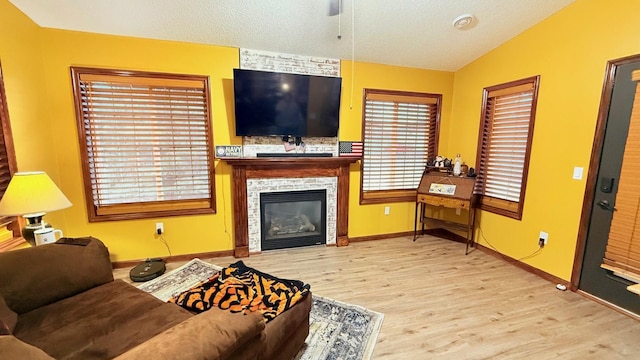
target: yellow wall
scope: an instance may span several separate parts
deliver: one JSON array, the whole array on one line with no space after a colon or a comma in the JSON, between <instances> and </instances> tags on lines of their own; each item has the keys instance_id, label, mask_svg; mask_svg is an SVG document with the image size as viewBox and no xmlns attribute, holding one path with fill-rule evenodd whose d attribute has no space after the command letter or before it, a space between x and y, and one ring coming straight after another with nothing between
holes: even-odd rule
<instances>
[{"instance_id":1,"label":"yellow wall","mask_svg":"<svg viewBox=\"0 0 640 360\"><path fill-rule=\"evenodd\" d=\"M5 87L13 134L16 139L15 148L21 170L33 170L42 166L49 165L46 170L57 170L51 150L52 143L48 128L41 121L43 110L41 105L43 101L42 92L39 86L42 82L42 55L40 47L40 28L11 4L7 1L0 1L0 61L3 70Z\"/></svg>"},{"instance_id":2,"label":"yellow wall","mask_svg":"<svg viewBox=\"0 0 640 360\"><path fill-rule=\"evenodd\" d=\"M45 110L42 105L46 102L43 91L40 87L44 70L42 64L42 54L40 46L40 39L41 29L32 21L10 3L3 0L0 4L0 63L2 67L8 107L19 171L43 170L47 172L54 181L59 183L58 168L55 153L52 149L54 143L50 124L42 121ZM64 220L63 213L47 215L47 220L54 222Z\"/></svg>"},{"instance_id":3,"label":"yellow wall","mask_svg":"<svg viewBox=\"0 0 640 360\"><path fill-rule=\"evenodd\" d=\"M438 153L450 157L455 155L447 150L448 126L451 110L451 103L453 87L453 72L447 72L356 62L352 72L352 61L342 61L343 94L340 118L340 138L345 141L362 139L362 116L363 88L410 91L443 94L443 99ZM359 205L360 185L360 163L351 166L349 225L349 237L356 237L413 231L414 226L415 208L415 203L400 203ZM384 206L390 206L390 215L384 215ZM351 95L351 84L353 78L353 95Z\"/></svg>"},{"instance_id":4,"label":"yellow wall","mask_svg":"<svg viewBox=\"0 0 640 360\"><path fill-rule=\"evenodd\" d=\"M49 107L47 113L51 114L46 121L51 122L56 130L55 146L59 159L61 188L74 205L66 213L65 235L80 236L91 235L104 241L110 249L113 260L118 261L168 255L168 251L160 240L154 236L155 222L163 221L165 230L164 238L168 243L173 255L216 251L232 249L232 229L229 170L221 163L216 163L216 177L217 215L205 215L110 222L88 223L82 180L80 157L69 66L83 66L205 75L209 76L212 96L212 113L214 121L214 143L231 144L228 115L232 97L232 69L238 66L238 49L232 48L112 36L48 29L42 29L42 45L44 60L46 90Z\"/></svg>"},{"instance_id":5,"label":"yellow wall","mask_svg":"<svg viewBox=\"0 0 640 360\"><path fill-rule=\"evenodd\" d=\"M634 0L617 0L615 8L608 8L609 2L598 0L579 0L455 73L415 69L356 62L352 90L352 65L350 61L342 61L343 90L340 140L361 140L362 88L373 88L442 93L443 97L439 153L452 158L459 151L466 163L473 165L475 160L482 91L485 87L534 75L541 75L541 86L523 219L519 221L484 212L478 217L482 233L490 243L479 241L511 257L520 258L534 252L539 230L550 232L549 242L540 255L524 261L535 267L564 279L570 279L585 182L571 179L573 166L588 167L606 61L640 52L639 30L633 17L637 7ZM168 255L164 245L153 236L154 222L165 222L166 239L174 255L232 249L231 179L229 167L222 163L216 163L217 215L96 223L88 224L83 192L69 66L75 65L210 75L213 100L214 138L215 144L239 144L242 140L232 134L232 69L238 66L238 49L232 48L82 33L39 28L5 0L0 0L0 52L20 170L42 169L48 172L74 204L72 208L50 214L46 217L69 236L93 235L106 242L116 261ZM352 165L351 172L349 234L354 237L401 232L413 229L414 203L385 204L391 207L391 215L383 215L384 205L359 205L359 165Z\"/></svg>"},{"instance_id":6,"label":"yellow wall","mask_svg":"<svg viewBox=\"0 0 640 360\"><path fill-rule=\"evenodd\" d=\"M15 141L27 150L18 153L19 164L28 163L31 149L46 153L46 161L35 162L33 166L40 167L46 163L55 165L53 169L44 169L54 173L56 182L74 205L70 208L47 215L47 219L68 236L74 237L91 235L104 241L110 249L114 261L132 260L169 255L164 245L153 233L157 220L165 223L165 238L171 249L173 255L228 250L233 248L233 229L230 168L222 162L216 162L216 178L217 214L156 219L93 223L88 223L83 186L69 66L82 66L209 75L213 101L214 139L215 144L240 144L242 139L233 135L233 98L232 69L238 67L239 51L234 48L85 33L44 28L40 29L4 0L0 0L2 6L9 8L10 12L0 11L0 24L5 18L31 28L30 49L15 49L25 57L39 60L32 67L31 78L17 78L15 82L21 85L37 83L41 85L42 100L28 109L36 109L31 118L35 128L41 129L47 144L34 145L24 133L16 134ZM342 140L361 140L362 94L365 87L387 89L430 92L443 94L442 133L441 140L446 138L453 88L453 73L362 63L356 63L353 81L355 91L351 92L352 70L351 61L343 61L343 92L340 136ZM359 165L353 165L351 175L350 212L349 232L351 236L365 236L413 230L413 203L391 204L391 215L383 216L383 205L359 206ZM12 123L17 120L12 115L21 111L11 108ZM7 32L1 32L0 39L5 40Z\"/></svg>"},{"instance_id":7,"label":"yellow wall","mask_svg":"<svg viewBox=\"0 0 640 360\"><path fill-rule=\"evenodd\" d=\"M578 0L573 4L460 70L455 75L451 129L474 129L450 133L449 147L458 145L466 159L475 162L482 91L485 87L535 75L541 76L536 118L523 218L519 221L486 212L481 213L479 222L482 233L489 242L479 239L486 246L493 246L506 255L518 259L535 251L540 230L549 232L549 243L539 255L523 261L537 268L566 280L570 279L585 188L586 171L589 163L606 63L609 60L640 53L640 29L637 22L638 4L637 0L622 0L613 2L598 0ZM572 180L572 173L575 166L585 167L585 177L581 180Z\"/></svg>"}]
</instances>

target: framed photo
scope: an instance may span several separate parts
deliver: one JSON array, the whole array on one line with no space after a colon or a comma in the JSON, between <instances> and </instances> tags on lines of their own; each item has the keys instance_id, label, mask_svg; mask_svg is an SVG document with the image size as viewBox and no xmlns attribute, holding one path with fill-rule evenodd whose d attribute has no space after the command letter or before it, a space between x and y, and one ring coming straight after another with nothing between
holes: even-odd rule
<instances>
[{"instance_id":1,"label":"framed photo","mask_svg":"<svg viewBox=\"0 0 640 360\"><path fill-rule=\"evenodd\" d=\"M445 195L449 195L453 196L455 193L456 185L448 184L431 183L429 189L429 193Z\"/></svg>"}]
</instances>

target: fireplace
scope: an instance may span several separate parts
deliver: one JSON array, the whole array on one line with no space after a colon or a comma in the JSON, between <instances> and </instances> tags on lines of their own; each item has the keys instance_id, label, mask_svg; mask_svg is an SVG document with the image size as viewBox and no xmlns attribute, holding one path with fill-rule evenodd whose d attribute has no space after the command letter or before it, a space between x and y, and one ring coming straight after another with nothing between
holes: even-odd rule
<instances>
[{"instance_id":1,"label":"fireplace","mask_svg":"<svg viewBox=\"0 0 640 360\"><path fill-rule=\"evenodd\" d=\"M259 193L266 192L327 189L327 207L327 245L347 246L349 244L348 227L349 197L349 166L359 160L353 157L301 158L224 158L225 162L232 166L233 192L234 233L234 257L247 257L250 253L257 253L261 251L259 218L254 221L253 216L259 213Z\"/></svg>"},{"instance_id":2,"label":"fireplace","mask_svg":"<svg viewBox=\"0 0 640 360\"><path fill-rule=\"evenodd\" d=\"M261 250L269 250L313 245L326 244L326 190L308 190L304 191L266 192L260 194L260 210Z\"/></svg>"},{"instance_id":3,"label":"fireplace","mask_svg":"<svg viewBox=\"0 0 640 360\"><path fill-rule=\"evenodd\" d=\"M250 252L257 253L263 250L262 243L262 235L269 229L264 229L261 225L261 198L264 193L283 193L303 192L317 190L325 190L326 215L323 228L326 229L325 238L325 245L336 245L337 235L337 179L334 177L305 177L303 178L254 178L246 180L247 208L249 247Z\"/></svg>"}]
</instances>

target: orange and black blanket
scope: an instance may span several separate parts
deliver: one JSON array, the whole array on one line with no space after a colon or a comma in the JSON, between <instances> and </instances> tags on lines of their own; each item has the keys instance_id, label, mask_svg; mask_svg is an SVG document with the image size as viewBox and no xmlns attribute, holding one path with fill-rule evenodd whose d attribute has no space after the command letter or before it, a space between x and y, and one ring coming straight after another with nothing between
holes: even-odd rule
<instances>
[{"instance_id":1,"label":"orange and black blanket","mask_svg":"<svg viewBox=\"0 0 640 360\"><path fill-rule=\"evenodd\" d=\"M260 311L267 323L268 322L300 301L309 293L310 289L309 285L297 280L281 279L246 266L241 260L224 268L206 281L168 300L186 309L197 313L205 311L213 307L228 310L235 313L240 312L246 313Z\"/></svg>"}]
</instances>

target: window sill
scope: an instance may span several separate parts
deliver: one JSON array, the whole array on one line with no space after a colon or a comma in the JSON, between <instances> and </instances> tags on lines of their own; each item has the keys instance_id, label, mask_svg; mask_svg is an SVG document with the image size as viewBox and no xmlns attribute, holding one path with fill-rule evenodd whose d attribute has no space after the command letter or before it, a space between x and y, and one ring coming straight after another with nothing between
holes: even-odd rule
<instances>
[{"instance_id":1,"label":"window sill","mask_svg":"<svg viewBox=\"0 0 640 360\"><path fill-rule=\"evenodd\" d=\"M416 202L416 190L379 190L377 191L373 191L361 192L360 203L361 205L368 204L382 204L387 203L410 202Z\"/></svg>"},{"instance_id":2,"label":"window sill","mask_svg":"<svg viewBox=\"0 0 640 360\"><path fill-rule=\"evenodd\" d=\"M13 238L0 243L0 253L9 251L24 245L28 244L24 238L20 237L15 237Z\"/></svg>"}]
</instances>

